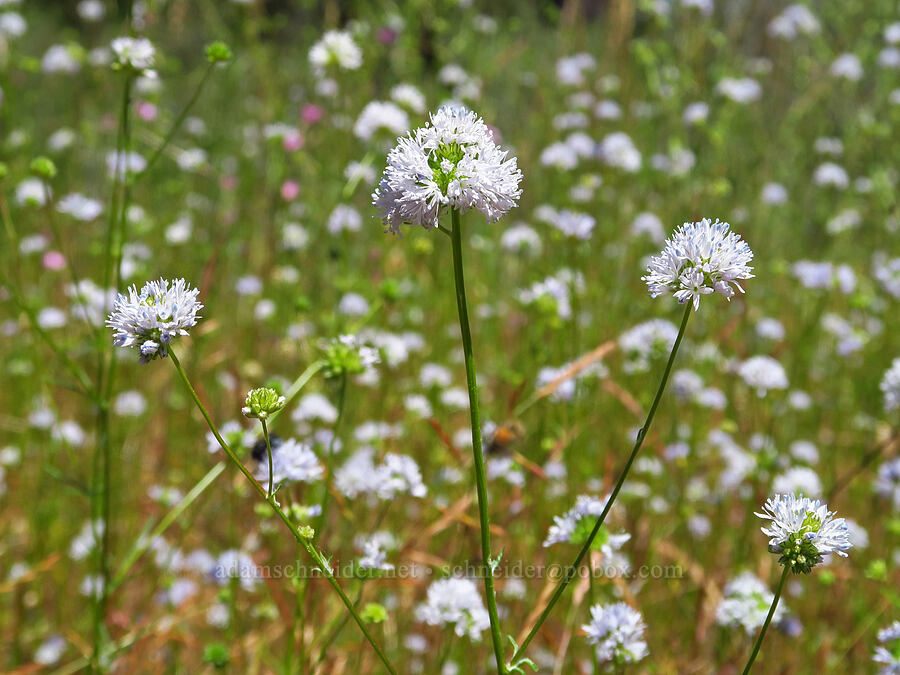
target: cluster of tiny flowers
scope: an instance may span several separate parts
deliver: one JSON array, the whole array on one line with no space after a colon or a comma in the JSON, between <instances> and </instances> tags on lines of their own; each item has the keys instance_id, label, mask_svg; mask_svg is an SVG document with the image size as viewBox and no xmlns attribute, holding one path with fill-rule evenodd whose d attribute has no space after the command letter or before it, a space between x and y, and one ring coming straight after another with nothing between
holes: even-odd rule
<instances>
[{"instance_id":1,"label":"cluster of tiny flowers","mask_svg":"<svg viewBox=\"0 0 900 675\"><path fill-rule=\"evenodd\" d=\"M138 347L141 353L140 362L145 363L156 358L168 356L168 346L174 337L188 335L188 329L196 325L198 318L197 314L203 306L197 299L200 290L190 287L184 279L177 279L171 282L162 278L157 281L148 282L138 291L136 285L129 288L128 295L118 294L106 325L114 330L114 345L122 347Z\"/></svg>"},{"instance_id":2,"label":"cluster of tiny flowers","mask_svg":"<svg viewBox=\"0 0 900 675\"><path fill-rule=\"evenodd\" d=\"M760 528L769 539L769 550L781 554L779 564L790 565L792 572L808 574L814 566L822 562L823 556L835 553L843 557L847 556L846 552L851 546L849 530L844 518L834 519L834 512L829 511L824 503L804 497L777 494L765 503L762 513L755 513L758 517L771 521L769 527Z\"/></svg>"},{"instance_id":3,"label":"cluster of tiny flowers","mask_svg":"<svg viewBox=\"0 0 900 675\"><path fill-rule=\"evenodd\" d=\"M326 378L334 378L342 376L349 376L361 374L380 362L380 356L378 350L370 346L362 344L358 337L354 335L342 335L327 343L324 349L324 357L325 364L323 371Z\"/></svg>"},{"instance_id":4,"label":"cluster of tiny flowers","mask_svg":"<svg viewBox=\"0 0 900 675\"><path fill-rule=\"evenodd\" d=\"M877 635L877 639L881 644L876 646L872 661L880 665L879 675L900 675L900 621L896 621L887 627L879 631Z\"/></svg>"},{"instance_id":5,"label":"cluster of tiny flowers","mask_svg":"<svg viewBox=\"0 0 900 675\"><path fill-rule=\"evenodd\" d=\"M640 613L626 604L619 602L608 606L596 605L591 608L591 621L582 627L587 634L589 643L596 645L597 657L601 662L610 662L620 665L638 662L649 654L644 636L646 626Z\"/></svg>"},{"instance_id":6,"label":"cluster of tiny flowers","mask_svg":"<svg viewBox=\"0 0 900 675\"><path fill-rule=\"evenodd\" d=\"M111 46L114 57L113 68L119 70L129 70L147 75L151 73L155 63L155 49L151 42L145 38L119 37L112 41Z\"/></svg>"},{"instance_id":7,"label":"cluster of tiny flowers","mask_svg":"<svg viewBox=\"0 0 900 675\"><path fill-rule=\"evenodd\" d=\"M608 500L586 495L579 495L574 506L562 516L554 516L554 524L550 527L543 546L548 547L557 543L570 543L582 544L586 541L597 519L601 514ZM602 527L593 545L598 549L607 547L611 550L617 550L630 539L630 535L626 533L611 535Z\"/></svg>"},{"instance_id":8,"label":"cluster of tiny flowers","mask_svg":"<svg viewBox=\"0 0 900 675\"><path fill-rule=\"evenodd\" d=\"M311 482L321 479L323 472L323 468L312 449L307 444L299 442L294 439L287 439L272 449L272 479L275 484L286 482ZM268 465L264 461L259 468L262 473L260 481L268 481Z\"/></svg>"},{"instance_id":9,"label":"cluster of tiny flowers","mask_svg":"<svg viewBox=\"0 0 900 675\"><path fill-rule=\"evenodd\" d=\"M314 44L309 53L309 59L315 70L320 73L329 66L334 65L345 70L357 70L362 64L362 52L351 36L349 32L332 30L324 33L320 40Z\"/></svg>"},{"instance_id":10,"label":"cluster of tiny flowers","mask_svg":"<svg viewBox=\"0 0 900 675\"><path fill-rule=\"evenodd\" d=\"M252 389L246 396L245 405L242 409L242 413L245 417L252 418L265 419L284 408L286 402L286 398L273 389L268 387Z\"/></svg>"},{"instance_id":11,"label":"cluster of tiny flowers","mask_svg":"<svg viewBox=\"0 0 900 675\"><path fill-rule=\"evenodd\" d=\"M362 494L372 494L383 500L393 499L399 494L407 493L420 499L427 494L427 488L424 484L420 470L414 459L406 455L387 453L381 463L375 464L374 451L372 447L363 447L356 451L335 474L335 487L343 494L351 499Z\"/></svg>"},{"instance_id":12,"label":"cluster of tiny flowers","mask_svg":"<svg viewBox=\"0 0 900 675\"><path fill-rule=\"evenodd\" d=\"M490 619L476 586L471 580L460 578L449 578L436 581L429 587L425 603L419 605L416 611L417 619L429 625L439 626L444 625L453 625L455 634L460 637L467 635L471 640L479 641L484 630L490 626Z\"/></svg>"},{"instance_id":13,"label":"cluster of tiny flowers","mask_svg":"<svg viewBox=\"0 0 900 675\"><path fill-rule=\"evenodd\" d=\"M734 296L734 287L743 292L738 280L752 278L750 262L754 256L746 242L737 234L731 231L728 223L704 219L699 222L683 224L667 242L661 254L651 258L648 267L648 274L642 278L647 284L652 298L671 292L680 304L693 300L694 310L698 309L701 296L717 292L729 300Z\"/></svg>"},{"instance_id":14,"label":"cluster of tiny flowers","mask_svg":"<svg viewBox=\"0 0 900 675\"><path fill-rule=\"evenodd\" d=\"M890 367L886 372L880 384L880 388L884 397L884 409L886 413L900 408L900 357L894 359Z\"/></svg>"},{"instance_id":15,"label":"cluster of tiny flowers","mask_svg":"<svg viewBox=\"0 0 900 675\"><path fill-rule=\"evenodd\" d=\"M401 224L407 223L433 229L437 227L441 209L446 206L465 211L474 208L483 214L489 222L495 222L516 205L521 192L518 186L522 177L515 157L510 158L494 141L492 133L482 119L468 109L445 106L431 116L431 122L401 138L388 156L387 165L379 186L372 195L373 202L378 209L387 231L397 234Z\"/></svg>"},{"instance_id":16,"label":"cluster of tiny flowers","mask_svg":"<svg viewBox=\"0 0 900 675\"><path fill-rule=\"evenodd\" d=\"M716 620L718 624L725 626L741 626L748 635L752 635L764 624L774 596L763 582L751 572L745 572L730 580L725 586L723 592L723 597L716 609ZM786 609L783 604L779 604L776 608L773 620L777 625L785 617Z\"/></svg>"}]
</instances>

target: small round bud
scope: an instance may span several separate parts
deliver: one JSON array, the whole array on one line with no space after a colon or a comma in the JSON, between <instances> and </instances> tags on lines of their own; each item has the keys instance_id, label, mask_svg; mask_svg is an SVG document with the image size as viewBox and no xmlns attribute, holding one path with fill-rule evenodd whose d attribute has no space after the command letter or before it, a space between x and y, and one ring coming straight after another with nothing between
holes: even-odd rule
<instances>
[{"instance_id":1,"label":"small round bud","mask_svg":"<svg viewBox=\"0 0 900 675\"><path fill-rule=\"evenodd\" d=\"M367 623L372 623L376 624L384 622L387 618L387 611L385 607L378 603L367 603L361 613L361 618Z\"/></svg>"},{"instance_id":2,"label":"small round bud","mask_svg":"<svg viewBox=\"0 0 900 675\"><path fill-rule=\"evenodd\" d=\"M242 414L249 418L257 418L263 420L284 408L286 401L284 396L279 395L277 391L269 387L264 387L252 390L248 393L245 401L245 405L242 409Z\"/></svg>"},{"instance_id":3,"label":"small round bud","mask_svg":"<svg viewBox=\"0 0 900 675\"><path fill-rule=\"evenodd\" d=\"M57 169L53 161L46 157L40 156L33 159L30 165L30 171L37 176L46 179L53 179L57 174Z\"/></svg>"},{"instance_id":4,"label":"small round bud","mask_svg":"<svg viewBox=\"0 0 900 675\"><path fill-rule=\"evenodd\" d=\"M314 529L311 526L306 525L298 527L297 531L300 537L304 539L309 540L313 539L315 535Z\"/></svg>"},{"instance_id":5,"label":"small round bud","mask_svg":"<svg viewBox=\"0 0 900 675\"><path fill-rule=\"evenodd\" d=\"M322 372L326 378L330 379L361 374L380 361L380 357L377 350L370 346L362 345L354 335L343 335L326 344L324 356L325 365Z\"/></svg>"},{"instance_id":6,"label":"small round bud","mask_svg":"<svg viewBox=\"0 0 900 675\"><path fill-rule=\"evenodd\" d=\"M233 54L230 48L223 41L216 41L206 46L205 52L208 63L223 63L232 60Z\"/></svg>"}]
</instances>

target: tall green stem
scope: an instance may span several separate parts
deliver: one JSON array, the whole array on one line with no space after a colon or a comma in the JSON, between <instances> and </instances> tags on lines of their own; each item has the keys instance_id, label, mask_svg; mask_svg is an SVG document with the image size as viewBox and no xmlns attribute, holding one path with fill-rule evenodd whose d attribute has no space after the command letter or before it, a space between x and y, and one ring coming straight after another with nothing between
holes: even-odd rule
<instances>
[{"instance_id":1,"label":"tall green stem","mask_svg":"<svg viewBox=\"0 0 900 675\"><path fill-rule=\"evenodd\" d=\"M351 614L366 639L371 645L383 664L391 675L397 675L395 670L368 630L352 603L336 580L327 561L314 545L310 539L302 535L286 513L278 506L273 497L267 496L265 488L258 482L236 454L224 440L198 396L173 350L169 348L169 355L181 379L192 399L204 418L211 432L230 460L246 478L254 489L265 501L274 513L287 527L295 538L304 548L332 587L341 599L345 607Z\"/></svg>"},{"instance_id":2,"label":"tall green stem","mask_svg":"<svg viewBox=\"0 0 900 675\"><path fill-rule=\"evenodd\" d=\"M790 565L784 565L784 570L771 605L769 611L748 661L742 675L748 675L761 647L762 642L776 610L784 585L791 569Z\"/></svg>"},{"instance_id":3,"label":"tall green stem","mask_svg":"<svg viewBox=\"0 0 900 675\"><path fill-rule=\"evenodd\" d=\"M268 470L269 474L268 479L268 485L267 498L271 498L274 494L273 483L273 460L270 437L268 431L266 421L264 418L260 418L262 429L266 445L268 464Z\"/></svg>"},{"instance_id":4,"label":"tall green stem","mask_svg":"<svg viewBox=\"0 0 900 675\"><path fill-rule=\"evenodd\" d=\"M109 564L111 530L111 447L109 410L113 385L115 361L111 341L104 345L100 343L96 384L99 399L96 412L97 442L93 462L93 486L92 497L95 519L99 519L103 525L97 555L100 586L96 601L93 622L93 640L91 660L91 671L101 672L100 656L103 646L103 623L105 619L109 592L110 571ZM111 286L117 287L120 274L122 241L129 192L127 185L123 185L127 171L127 152L130 148L130 133L129 112L131 97L132 76L127 75L123 87L123 94L121 102L111 204L106 241L103 280L104 291ZM116 195L121 187L122 199L117 202Z\"/></svg>"},{"instance_id":5,"label":"tall green stem","mask_svg":"<svg viewBox=\"0 0 900 675\"><path fill-rule=\"evenodd\" d=\"M324 486L324 491L320 505L321 511L319 517L317 530L323 530L326 520L326 515L329 504L329 500L331 488L333 481L335 444L340 431L344 413L347 383L347 375L343 373L340 377L338 399L337 416L328 448L328 453L325 459L326 469L326 474Z\"/></svg>"},{"instance_id":6,"label":"tall green stem","mask_svg":"<svg viewBox=\"0 0 900 675\"><path fill-rule=\"evenodd\" d=\"M451 211L451 224L452 254L457 304L465 361L469 400L476 486L478 500L483 578L490 621L492 641L498 672L502 675L506 672L503 656L502 640L494 588L489 514L479 406L475 364L467 306L464 277L462 250L462 241L459 211L454 207Z\"/></svg>"},{"instance_id":7,"label":"tall green stem","mask_svg":"<svg viewBox=\"0 0 900 675\"><path fill-rule=\"evenodd\" d=\"M548 604L523 642L516 651L516 657L524 652L577 572L583 560L590 550L592 543L599 532L620 491L650 427L663 394L677 353L685 332L686 327L693 306L688 302L686 306L678 334L674 343L658 388L645 422L639 431L632 451L592 531L571 566L567 569L565 577L555 591Z\"/></svg>"},{"instance_id":8,"label":"tall green stem","mask_svg":"<svg viewBox=\"0 0 900 675\"><path fill-rule=\"evenodd\" d=\"M137 180L143 178L155 164L172 140L186 118L189 112L198 99L203 89L217 64L210 63L207 67L199 83L192 96L176 118L162 142L156 149L147 162L144 168L134 179Z\"/></svg>"}]
</instances>

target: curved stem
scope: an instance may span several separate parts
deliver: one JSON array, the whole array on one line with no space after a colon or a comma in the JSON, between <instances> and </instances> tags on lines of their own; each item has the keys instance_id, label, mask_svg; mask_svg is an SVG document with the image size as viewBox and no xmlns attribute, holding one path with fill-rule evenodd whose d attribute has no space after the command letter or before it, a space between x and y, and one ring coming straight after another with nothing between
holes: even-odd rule
<instances>
[{"instance_id":1,"label":"curved stem","mask_svg":"<svg viewBox=\"0 0 900 675\"><path fill-rule=\"evenodd\" d=\"M503 658L503 648L494 588L491 552L491 541L487 491L483 450L475 363L468 315L463 266L460 215L458 209L454 208L451 211L451 230L452 252L457 304L464 354L468 389L476 485L479 513L482 563L486 599L490 620L492 641L498 672L503 675L507 672Z\"/></svg>"},{"instance_id":2,"label":"curved stem","mask_svg":"<svg viewBox=\"0 0 900 675\"><path fill-rule=\"evenodd\" d=\"M774 615L781 594L785 583L791 569L789 565L784 565L784 570L771 605L769 611L748 661L742 675L748 675L757 656L761 646L764 637Z\"/></svg>"},{"instance_id":3,"label":"curved stem","mask_svg":"<svg viewBox=\"0 0 900 675\"><path fill-rule=\"evenodd\" d=\"M672 348L659 386L644 424L639 431L632 451L618 480L589 536L571 566L567 569L565 577L555 591L548 604L539 617L536 623L516 652L516 657L524 652L575 575L583 560L590 550L593 541L599 532L612 506L620 491L650 427L661 399L678 350L683 338L688 320L691 314L692 306L689 301L686 306L678 334Z\"/></svg>"},{"instance_id":4,"label":"curved stem","mask_svg":"<svg viewBox=\"0 0 900 675\"><path fill-rule=\"evenodd\" d=\"M278 506L273 497L267 497L265 489L254 477L224 440L190 382L174 351L169 347L169 355L182 381L220 446L231 461L247 479L255 490L266 502L275 514L288 528L294 537L304 548L341 599L343 603L354 619L366 639L371 645L390 674L396 675L396 671L370 633L349 599L336 580L326 560L309 539L301 535L286 513Z\"/></svg>"}]
</instances>

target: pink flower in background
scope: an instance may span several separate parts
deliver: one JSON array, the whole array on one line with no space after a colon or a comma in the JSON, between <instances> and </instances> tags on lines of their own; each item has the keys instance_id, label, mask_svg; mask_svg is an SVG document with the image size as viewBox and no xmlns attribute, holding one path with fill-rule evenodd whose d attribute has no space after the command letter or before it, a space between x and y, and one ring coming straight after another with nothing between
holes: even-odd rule
<instances>
[{"instance_id":1,"label":"pink flower in background","mask_svg":"<svg viewBox=\"0 0 900 675\"><path fill-rule=\"evenodd\" d=\"M221 177L220 181L220 185L223 190L230 191L234 190L237 186L237 178L232 175L226 175Z\"/></svg>"},{"instance_id":2,"label":"pink flower in background","mask_svg":"<svg viewBox=\"0 0 900 675\"><path fill-rule=\"evenodd\" d=\"M136 107L138 116L145 121L152 121L156 119L158 112L156 105L146 101L139 101Z\"/></svg>"},{"instance_id":3,"label":"pink flower in background","mask_svg":"<svg viewBox=\"0 0 900 675\"><path fill-rule=\"evenodd\" d=\"M324 114L323 110L320 106L313 104L304 104L301 108L301 116L304 122L310 124L314 124L321 120Z\"/></svg>"},{"instance_id":4,"label":"pink flower in background","mask_svg":"<svg viewBox=\"0 0 900 675\"><path fill-rule=\"evenodd\" d=\"M286 201L293 201L299 194L300 190L300 186L298 182L294 180L286 180L282 185L280 190L282 198Z\"/></svg>"},{"instance_id":5,"label":"pink flower in background","mask_svg":"<svg viewBox=\"0 0 900 675\"><path fill-rule=\"evenodd\" d=\"M299 131L294 131L287 134L283 139L283 146L285 151L290 152L296 151L302 148L305 143L305 139Z\"/></svg>"},{"instance_id":6,"label":"pink flower in background","mask_svg":"<svg viewBox=\"0 0 900 675\"><path fill-rule=\"evenodd\" d=\"M386 45L393 44L397 37L398 32L388 27L378 27L376 34L376 38L379 43Z\"/></svg>"},{"instance_id":7,"label":"pink flower in background","mask_svg":"<svg viewBox=\"0 0 900 675\"><path fill-rule=\"evenodd\" d=\"M52 250L47 252L43 255L42 262L45 269L52 270L60 270L66 268L66 260L64 255L58 251Z\"/></svg>"}]
</instances>

